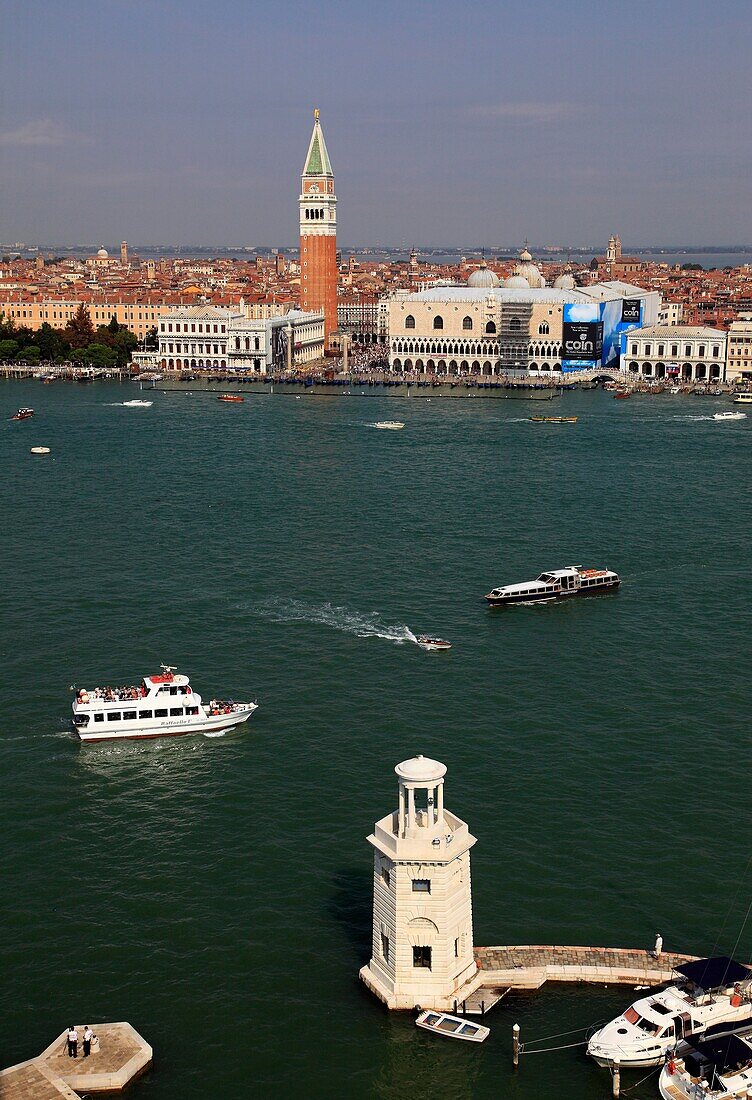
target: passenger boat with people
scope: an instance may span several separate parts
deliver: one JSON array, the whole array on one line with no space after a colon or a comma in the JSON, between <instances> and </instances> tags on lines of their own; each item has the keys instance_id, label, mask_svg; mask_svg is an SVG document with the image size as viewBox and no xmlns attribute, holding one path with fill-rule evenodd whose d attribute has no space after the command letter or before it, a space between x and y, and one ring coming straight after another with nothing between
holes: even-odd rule
<instances>
[{"instance_id":1,"label":"passenger boat with people","mask_svg":"<svg viewBox=\"0 0 752 1100\"><path fill-rule=\"evenodd\" d=\"M731 1034L752 1032L752 970L726 956L696 960L674 968L675 981L666 988L634 1002L624 1013L593 1033L589 1038L587 1052L599 1065L607 1067L618 1061L622 1068L642 1068L659 1065L671 1054L681 1055L693 1044Z\"/></svg>"},{"instance_id":2,"label":"passenger boat with people","mask_svg":"<svg viewBox=\"0 0 752 1100\"><path fill-rule=\"evenodd\" d=\"M420 1012L415 1021L417 1027L427 1030L445 1037L474 1042L483 1042L490 1033L490 1029L486 1026L474 1023L460 1017L437 1011L429 1010Z\"/></svg>"},{"instance_id":3,"label":"passenger boat with people","mask_svg":"<svg viewBox=\"0 0 752 1100\"><path fill-rule=\"evenodd\" d=\"M241 393L221 393L217 399L217 401L228 401L234 405L240 405L245 399Z\"/></svg>"},{"instance_id":4,"label":"passenger boat with people","mask_svg":"<svg viewBox=\"0 0 752 1100\"><path fill-rule=\"evenodd\" d=\"M739 392L734 394L733 403L737 405L752 405L752 391L750 392Z\"/></svg>"},{"instance_id":5,"label":"passenger boat with people","mask_svg":"<svg viewBox=\"0 0 752 1100\"><path fill-rule=\"evenodd\" d=\"M215 698L204 704L201 696L192 689L187 676L176 673L175 666L162 665L161 674L144 677L138 685L115 688L78 689L72 706L74 727L81 741L90 742L127 739L142 739L193 734L219 733L246 722L257 708L257 702L220 701Z\"/></svg>"},{"instance_id":6,"label":"passenger boat with people","mask_svg":"<svg viewBox=\"0 0 752 1100\"><path fill-rule=\"evenodd\" d=\"M544 572L536 580L496 587L486 594L485 598L491 606L546 601L613 591L620 586L620 578L618 574L608 569L583 569L577 565Z\"/></svg>"},{"instance_id":7,"label":"passenger boat with people","mask_svg":"<svg viewBox=\"0 0 752 1100\"><path fill-rule=\"evenodd\" d=\"M710 1041L694 1043L689 1046L682 1057L670 1056L659 1077L658 1084L660 1096L665 1100L746 1100L752 1095L752 1042L733 1033Z\"/></svg>"},{"instance_id":8,"label":"passenger boat with people","mask_svg":"<svg viewBox=\"0 0 752 1100\"><path fill-rule=\"evenodd\" d=\"M13 421L19 421L31 418L35 415L33 408L21 408L9 419Z\"/></svg>"},{"instance_id":9,"label":"passenger boat with people","mask_svg":"<svg viewBox=\"0 0 752 1100\"><path fill-rule=\"evenodd\" d=\"M438 651L451 649L452 645L449 641L423 634L416 637L416 644L420 647L426 650Z\"/></svg>"}]
</instances>

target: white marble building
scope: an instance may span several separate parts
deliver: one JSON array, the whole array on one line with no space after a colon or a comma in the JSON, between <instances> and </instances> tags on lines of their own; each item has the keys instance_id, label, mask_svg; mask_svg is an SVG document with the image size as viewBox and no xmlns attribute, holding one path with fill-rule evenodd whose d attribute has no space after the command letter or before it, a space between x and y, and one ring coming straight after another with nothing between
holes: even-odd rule
<instances>
[{"instance_id":1,"label":"white marble building","mask_svg":"<svg viewBox=\"0 0 752 1100\"><path fill-rule=\"evenodd\" d=\"M726 375L726 347L727 335L724 331L702 326L654 325L629 331L622 336L622 367L627 373L653 379L673 379L686 382L724 382Z\"/></svg>"},{"instance_id":2,"label":"white marble building","mask_svg":"<svg viewBox=\"0 0 752 1100\"><path fill-rule=\"evenodd\" d=\"M373 948L371 961L360 970L360 977L369 989L391 1009L409 1009L418 1004L425 1008L449 1009L472 994L482 982L473 954L470 849L476 842L466 823L444 808L444 778L447 768L440 762L420 756L401 762L395 769L399 783L399 808L377 822L368 839L374 850Z\"/></svg>"}]
</instances>

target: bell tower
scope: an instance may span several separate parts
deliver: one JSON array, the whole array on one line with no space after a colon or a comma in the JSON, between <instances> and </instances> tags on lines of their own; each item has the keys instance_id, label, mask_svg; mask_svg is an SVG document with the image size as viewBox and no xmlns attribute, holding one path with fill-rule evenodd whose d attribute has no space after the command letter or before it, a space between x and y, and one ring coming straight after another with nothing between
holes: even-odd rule
<instances>
[{"instance_id":1,"label":"bell tower","mask_svg":"<svg viewBox=\"0 0 752 1100\"><path fill-rule=\"evenodd\" d=\"M314 110L314 124L302 177L299 205L300 223L300 283L301 309L305 311L323 312L325 321L325 347L329 347L330 335L337 327L336 199L334 188L334 176L325 143L318 110Z\"/></svg>"},{"instance_id":2,"label":"bell tower","mask_svg":"<svg viewBox=\"0 0 752 1100\"><path fill-rule=\"evenodd\" d=\"M445 764L419 755L395 766L398 782L398 809L377 822L368 840L374 849L373 956L359 974L369 989L391 1009L410 1009L419 1003L423 1008L452 1009L456 1000L463 1001L483 982L474 959L469 851L476 842L466 823L444 808Z\"/></svg>"}]
</instances>

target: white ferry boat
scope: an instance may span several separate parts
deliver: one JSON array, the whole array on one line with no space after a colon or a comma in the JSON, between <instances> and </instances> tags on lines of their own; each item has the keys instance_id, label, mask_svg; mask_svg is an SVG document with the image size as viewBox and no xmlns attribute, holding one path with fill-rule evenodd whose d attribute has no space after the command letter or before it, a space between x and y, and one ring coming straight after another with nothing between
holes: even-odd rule
<instances>
[{"instance_id":1,"label":"white ferry boat","mask_svg":"<svg viewBox=\"0 0 752 1100\"><path fill-rule=\"evenodd\" d=\"M733 403L739 405L752 405L752 391L748 392L739 392L734 395Z\"/></svg>"},{"instance_id":2,"label":"white ferry boat","mask_svg":"<svg viewBox=\"0 0 752 1100\"><path fill-rule=\"evenodd\" d=\"M552 600L617 590L621 582L618 574L608 569L583 569L577 566L570 566L560 569L547 571L541 574L536 580L496 587L486 594L485 598L491 606Z\"/></svg>"},{"instance_id":3,"label":"white ferry boat","mask_svg":"<svg viewBox=\"0 0 752 1100\"><path fill-rule=\"evenodd\" d=\"M641 1068L662 1064L671 1053L682 1054L692 1044L736 1032L752 1032L752 970L727 957L696 960L675 968L676 982L668 987L636 1001L621 1015L594 1033L588 1041L588 1052L601 1066L611 1066L617 1059L622 1067Z\"/></svg>"},{"instance_id":4,"label":"white ferry boat","mask_svg":"<svg viewBox=\"0 0 752 1100\"><path fill-rule=\"evenodd\" d=\"M73 725L81 741L90 742L126 739L146 739L160 737L221 732L244 723L257 708L257 702L244 702L212 700L207 703L191 687L188 676L177 674L174 667L162 665L162 674L144 677L138 685L114 688L78 689L73 706Z\"/></svg>"},{"instance_id":5,"label":"white ferry boat","mask_svg":"<svg viewBox=\"0 0 752 1100\"><path fill-rule=\"evenodd\" d=\"M752 1093L752 1042L732 1034L715 1040L693 1044L682 1057L671 1057L660 1074L658 1084L660 1096L665 1100L746 1100Z\"/></svg>"}]
</instances>

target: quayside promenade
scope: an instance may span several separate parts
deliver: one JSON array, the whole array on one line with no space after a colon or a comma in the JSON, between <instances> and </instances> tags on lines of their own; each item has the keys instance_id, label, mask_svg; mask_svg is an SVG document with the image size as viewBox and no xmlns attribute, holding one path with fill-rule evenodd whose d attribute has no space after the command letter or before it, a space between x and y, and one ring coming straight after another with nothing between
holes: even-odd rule
<instances>
[{"instance_id":1,"label":"quayside promenade","mask_svg":"<svg viewBox=\"0 0 752 1100\"><path fill-rule=\"evenodd\" d=\"M68 1057L66 1049L66 1032L62 1032L39 1056L0 1071L0 1099L5 1100L79 1100L79 1096L111 1095L122 1091L151 1065L153 1056L152 1047L126 1022L92 1024L92 1028L99 1040L99 1049L94 1049L86 1059L80 1052L75 1059ZM77 1024L77 1030L82 1036L85 1025Z\"/></svg>"}]
</instances>

